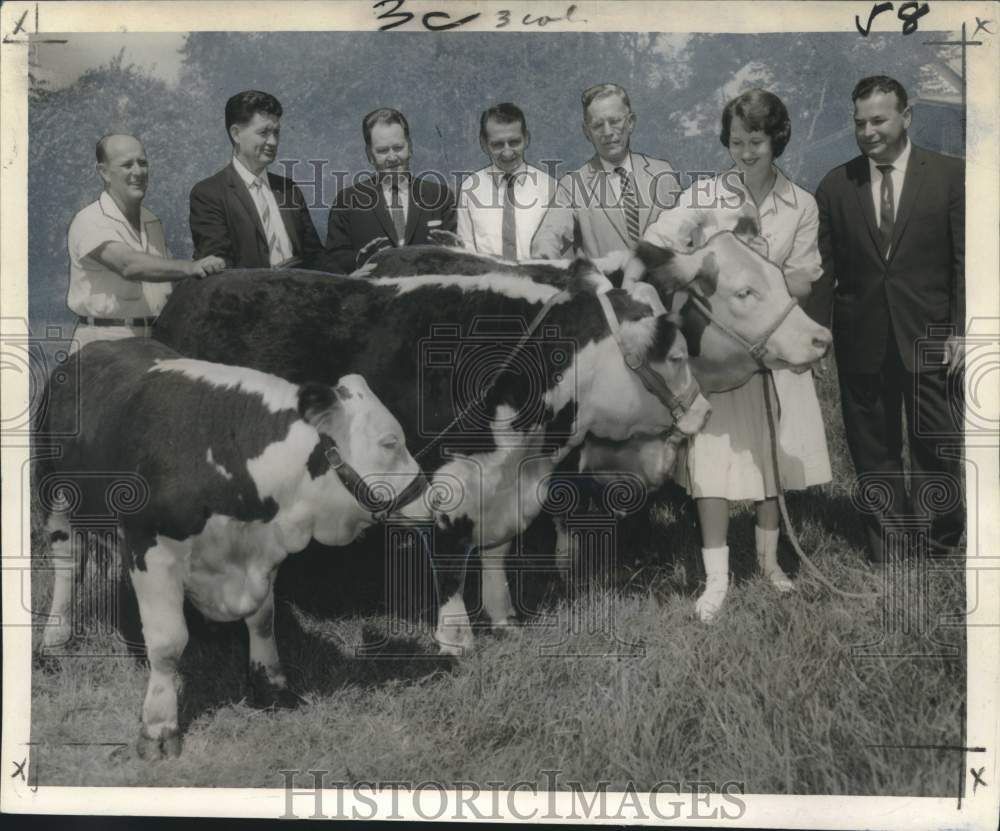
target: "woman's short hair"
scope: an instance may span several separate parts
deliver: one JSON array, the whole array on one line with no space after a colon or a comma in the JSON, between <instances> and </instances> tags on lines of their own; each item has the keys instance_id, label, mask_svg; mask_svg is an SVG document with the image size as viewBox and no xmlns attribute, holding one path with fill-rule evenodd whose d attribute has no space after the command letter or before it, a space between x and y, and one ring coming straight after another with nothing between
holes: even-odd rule
<instances>
[{"instance_id":1,"label":"woman's short hair","mask_svg":"<svg viewBox=\"0 0 1000 831\"><path fill-rule=\"evenodd\" d=\"M777 96L763 89L756 88L747 91L730 101L722 111L720 142L729 148L731 127L734 117L739 118L749 132L762 131L771 139L772 153L775 158L780 156L787 145L791 134L791 123L786 107Z\"/></svg>"}]
</instances>

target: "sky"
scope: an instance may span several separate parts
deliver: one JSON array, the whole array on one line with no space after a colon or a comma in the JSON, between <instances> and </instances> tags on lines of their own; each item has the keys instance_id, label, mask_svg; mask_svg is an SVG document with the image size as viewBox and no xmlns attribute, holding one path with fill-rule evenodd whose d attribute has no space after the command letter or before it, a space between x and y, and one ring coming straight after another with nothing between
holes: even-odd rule
<instances>
[{"instance_id":1,"label":"sky","mask_svg":"<svg viewBox=\"0 0 1000 831\"><path fill-rule=\"evenodd\" d=\"M45 39L67 39L67 44L45 43L33 43L30 60L32 74L39 80L45 81L52 90L70 85L88 69L109 63L124 48L124 62L131 63L172 86L177 82L181 66L180 51L187 33L146 33L139 35L122 33L76 33L64 34L46 33Z\"/></svg>"}]
</instances>

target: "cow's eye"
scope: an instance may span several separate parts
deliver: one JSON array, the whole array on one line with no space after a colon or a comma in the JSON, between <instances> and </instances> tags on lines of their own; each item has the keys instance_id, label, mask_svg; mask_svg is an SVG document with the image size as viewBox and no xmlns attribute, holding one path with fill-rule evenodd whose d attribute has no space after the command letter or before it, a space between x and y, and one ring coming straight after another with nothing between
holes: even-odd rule
<instances>
[{"instance_id":1,"label":"cow's eye","mask_svg":"<svg viewBox=\"0 0 1000 831\"><path fill-rule=\"evenodd\" d=\"M733 295L740 300L744 300L754 295L753 289L749 288L745 288L738 291Z\"/></svg>"},{"instance_id":2,"label":"cow's eye","mask_svg":"<svg viewBox=\"0 0 1000 831\"><path fill-rule=\"evenodd\" d=\"M389 450L396 449L400 443L398 437L391 435L385 435L379 441L379 445L384 448Z\"/></svg>"}]
</instances>

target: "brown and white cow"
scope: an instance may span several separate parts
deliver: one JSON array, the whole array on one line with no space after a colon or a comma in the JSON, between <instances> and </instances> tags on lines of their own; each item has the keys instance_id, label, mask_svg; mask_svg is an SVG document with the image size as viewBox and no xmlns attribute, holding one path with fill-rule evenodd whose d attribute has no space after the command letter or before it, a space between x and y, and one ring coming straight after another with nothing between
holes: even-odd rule
<instances>
[{"instance_id":1,"label":"brown and white cow","mask_svg":"<svg viewBox=\"0 0 1000 831\"><path fill-rule=\"evenodd\" d=\"M138 748L144 758L179 754L181 743L177 720L178 662L189 638L182 609L185 596L211 621L245 620L249 633L251 686L257 706L294 706L298 697L288 689L273 636L273 585L277 569L290 553L301 551L313 538L329 546L347 545L374 522L372 498L382 484L404 491L419 475L419 467L407 449L402 428L359 375L345 375L333 385L309 383L298 386L259 371L184 358L154 340L132 339L90 344L71 358L65 372L79 379L79 393L69 385L51 384L48 405L36 441L57 443L62 453L40 477L39 486L52 510L47 525L56 572L51 615L42 640L45 647L70 640L70 599L75 556L71 509L83 515L106 512L104 488L93 488L95 472L121 473L142 482L141 494L119 520L119 538L136 594L150 667ZM426 516L426 506L414 501L400 510L409 516Z\"/></svg>"},{"instance_id":2,"label":"brown and white cow","mask_svg":"<svg viewBox=\"0 0 1000 831\"><path fill-rule=\"evenodd\" d=\"M435 493L452 493L435 511L434 548L440 607L436 637L444 652L458 653L472 645L472 632L463 598L466 558L476 548L484 561L483 605L494 624L506 624L514 614L502 564L511 540L541 512L552 470L587 434L622 441L637 433L658 433L674 427L686 435L700 430L709 412L690 371L684 339L660 307L616 289L586 260L551 272L561 289L517 267L440 248L424 248L424 272L356 278L297 271L240 270L177 286L153 333L183 354L255 367L293 380L334 378L345 372L360 372L401 422ZM625 355L646 365L668 392L687 403L672 413L625 363ZM527 325L541 314L537 329L528 337Z\"/></svg>"},{"instance_id":3,"label":"brown and white cow","mask_svg":"<svg viewBox=\"0 0 1000 831\"><path fill-rule=\"evenodd\" d=\"M758 231L754 223L741 223L736 231L719 232L693 253L679 253L641 242L633 256L610 257L598 265L605 269L621 271L622 287L634 294L641 288L653 288L684 334L693 371L703 392L718 392L738 387L763 368L803 371L826 354L831 342L830 331L811 320L791 299L781 270L748 244ZM450 272L471 275L493 272L520 274L537 282L559 286L566 280L568 263L550 261L515 264L466 252L460 248L424 248L385 249L358 273L372 279L380 276ZM603 473L625 472L635 475L650 489L658 489L671 474L676 453L676 437L646 434L619 441L589 436L579 456L579 469ZM566 530L557 522L556 559L565 575L571 558Z\"/></svg>"}]
</instances>

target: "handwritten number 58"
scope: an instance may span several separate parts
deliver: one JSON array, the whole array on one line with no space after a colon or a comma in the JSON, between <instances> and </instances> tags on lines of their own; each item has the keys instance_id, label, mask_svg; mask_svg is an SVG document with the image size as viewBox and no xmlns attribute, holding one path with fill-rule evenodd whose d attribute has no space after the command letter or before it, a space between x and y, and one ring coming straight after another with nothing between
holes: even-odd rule
<instances>
[{"instance_id":1,"label":"handwritten number 58","mask_svg":"<svg viewBox=\"0 0 1000 831\"><path fill-rule=\"evenodd\" d=\"M908 35L917 30L919 19L930 11L928 3L919 4L913 0L901 4L897 14L898 19L903 22L902 31L903 35ZM856 15L855 20L856 28L862 36L867 37L870 31L874 19L879 15L894 8L893 2L882 2L874 5L871 11L866 25L862 27L860 20Z\"/></svg>"}]
</instances>

